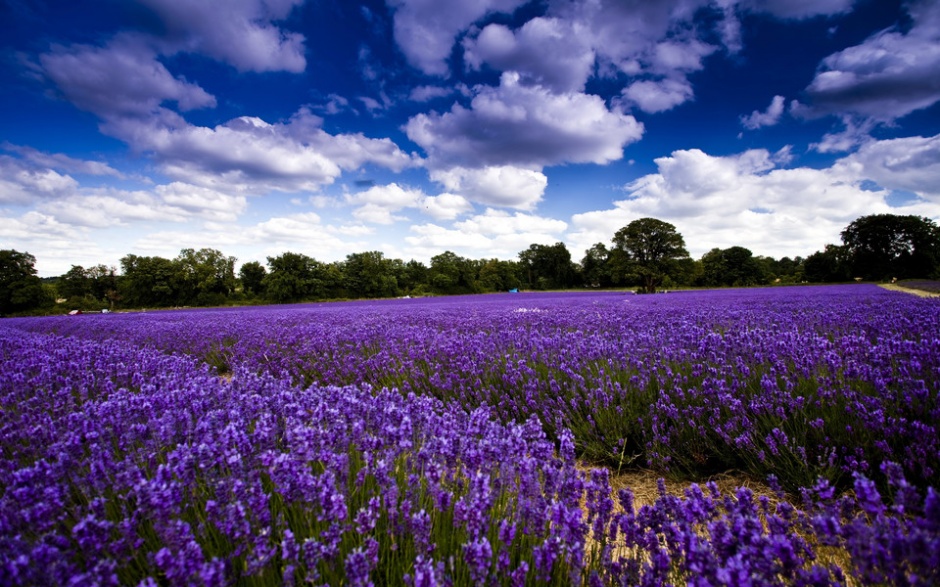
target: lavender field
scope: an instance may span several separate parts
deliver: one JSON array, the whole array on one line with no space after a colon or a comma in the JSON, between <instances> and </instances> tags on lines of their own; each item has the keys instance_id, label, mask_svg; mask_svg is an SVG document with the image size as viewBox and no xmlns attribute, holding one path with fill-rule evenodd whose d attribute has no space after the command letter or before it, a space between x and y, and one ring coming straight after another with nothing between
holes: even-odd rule
<instances>
[{"instance_id":1,"label":"lavender field","mask_svg":"<svg viewBox=\"0 0 940 587\"><path fill-rule=\"evenodd\" d=\"M4 585L676 585L940 585L940 302L864 285L688 292L634 297L620 293L522 294L2 320L0 330L0 581ZM701 484L637 508L630 490L611 491L611 476L636 466ZM777 487L777 497L757 496L745 488L722 494L708 477L730 470Z\"/></svg>"}]
</instances>

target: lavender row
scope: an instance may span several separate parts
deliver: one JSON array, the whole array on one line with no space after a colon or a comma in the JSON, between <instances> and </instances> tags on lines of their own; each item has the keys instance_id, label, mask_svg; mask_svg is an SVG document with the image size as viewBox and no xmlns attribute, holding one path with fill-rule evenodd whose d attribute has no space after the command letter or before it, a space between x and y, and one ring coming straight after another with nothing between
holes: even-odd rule
<instances>
[{"instance_id":1,"label":"lavender row","mask_svg":"<svg viewBox=\"0 0 940 587\"><path fill-rule=\"evenodd\" d=\"M940 500L932 488L924 492L909 484L897 466L885 465L894 496L889 507L871 482L857 475L854 497L839 497L825 481L804 492L803 508L756 498L745 489L722 496L714 486L690 488L681 499L662 492L654 504L636 509L631 492L622 490L615 504L605 468L582 472L574 466L573 437L561 429L558 444L547 441L538 420L502 425L487 408L465 413L431 398L352 387L295 387L289 381L236 368L229 382L189 357L169 355L111 340L100 342L17 331L0 328L0 585L273 585L305 583L331 585L671 585L682 584L841 585L849 575L860 584L936 584L940 565Z\"/></svg>"},{"instance_id":2,"label":"lavender row","mask_svg":"<svg viewBox=\"0 0 940 587\"><path fill-rule=\"evenodd\" d=\"M546 441L538 421L509 426L498 425L483 408L469 413L445 410L436 400L349 387L298 388L270 377L240 372L228 383L191 359L138 349L112 341L104 343L18 333L0 329L0 448L0 585L120 584L125 585L203 585L308 583L365 585L410 582L416 585L445 577L457 584L473 584L498 575L523 583L530 577L561 584L581 575L586 531L579 505L583 482L575 467L570 437L560 448Z\"/></svg>"},{"instance_id":3,"label":"lavender row","mask_svg":"<svg viewBox=\"0 0 940 587\"><path fill-rule=\"evenodd\" d=\"M841 488L849 487L856 472L875 478L885 487L880 462L898 461L909 480L921 487L940 483L940 303L864 285L679 293L656 296L627 296L619 294L531 294L187 312L48 319L18 323L22 327L104 340L114 338L198 357L223 371L238 369L288 378L297 385L366 384L434 397L470 410L487 404L502 422L522 422L536 414L552 439L563 427L574 431L578 451L588 458L618 467L641 465L695 477L729 469L743 470L762 478L773 472L790 491L813 484L820 475Z\"/></svg>"}]
</instances>

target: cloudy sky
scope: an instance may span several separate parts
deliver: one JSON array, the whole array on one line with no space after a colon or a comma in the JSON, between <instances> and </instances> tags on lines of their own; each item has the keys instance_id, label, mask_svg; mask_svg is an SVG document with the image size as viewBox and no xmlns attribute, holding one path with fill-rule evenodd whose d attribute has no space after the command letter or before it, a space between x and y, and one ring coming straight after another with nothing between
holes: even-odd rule
<instances>
[{"instance_id":1,"label":"cloudy sky","mask_svg":"<svg viewBox=\"0 0 940 587\"><path fill-rule=\"evenodd\" d=\"M77 265L116 264L126 253L175 257L182 248L213 247L244 262L294 250L328 262L358 251L381 250L389 257L423 260L447 250L472 258L513 258L532 243L566 242L575 259L634 219L650 216L674 223L696 259L713 247L746 246L759 256L805 256L839 240L839 232L856 217L877 213L914 214L940 220L940 2L874 0L392 0L0 0L0 248L31 252L41 276L58 275Z\"/></svg>"}]
</instances>

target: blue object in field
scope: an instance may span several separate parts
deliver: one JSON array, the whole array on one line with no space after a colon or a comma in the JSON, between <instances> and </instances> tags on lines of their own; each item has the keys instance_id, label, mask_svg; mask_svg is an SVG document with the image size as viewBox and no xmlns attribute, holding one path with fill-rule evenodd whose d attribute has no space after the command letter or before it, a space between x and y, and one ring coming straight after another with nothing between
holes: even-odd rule
<instances>
[{"instance_id":1,"label":"blue object in field","mask_svg":"<svg viewBox=\"0 0 940 587\"><path fill-rule=\"evenodd\" d=\"M518 288L513 288L509 290L509 293L519 293L519 292Z\"/></svg>"}]
</instances>

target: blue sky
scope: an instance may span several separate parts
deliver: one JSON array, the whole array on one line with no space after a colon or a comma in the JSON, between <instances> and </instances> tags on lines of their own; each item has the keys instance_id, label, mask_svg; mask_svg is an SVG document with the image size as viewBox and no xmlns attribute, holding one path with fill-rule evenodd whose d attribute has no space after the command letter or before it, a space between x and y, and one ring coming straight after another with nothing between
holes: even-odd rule
<instances>
[{"instance_id":1,"label":"blue sky","mask_svg":"<svg viewBox=\"0 0 940 587\"><path fill-rule=\"evenodd\" d=\"M41 276L58 275L77 265L116 264L125 253L175 257L182 248L214 247L245 262L294 250L328 262L365 250L380 250L390 257L426 261L447 249L471 258L512 258L533 243L565 242L575 259L631 221L649 215L675 224L696 259L713 247L747 246L757 255L805 256L839 240L839 232L858 216L879 213L912 214L940 219L940 2L861 0L371 0L102 0L96 1L0 0L0 247L31 252Z\"/></svg>"}]
</instances>

